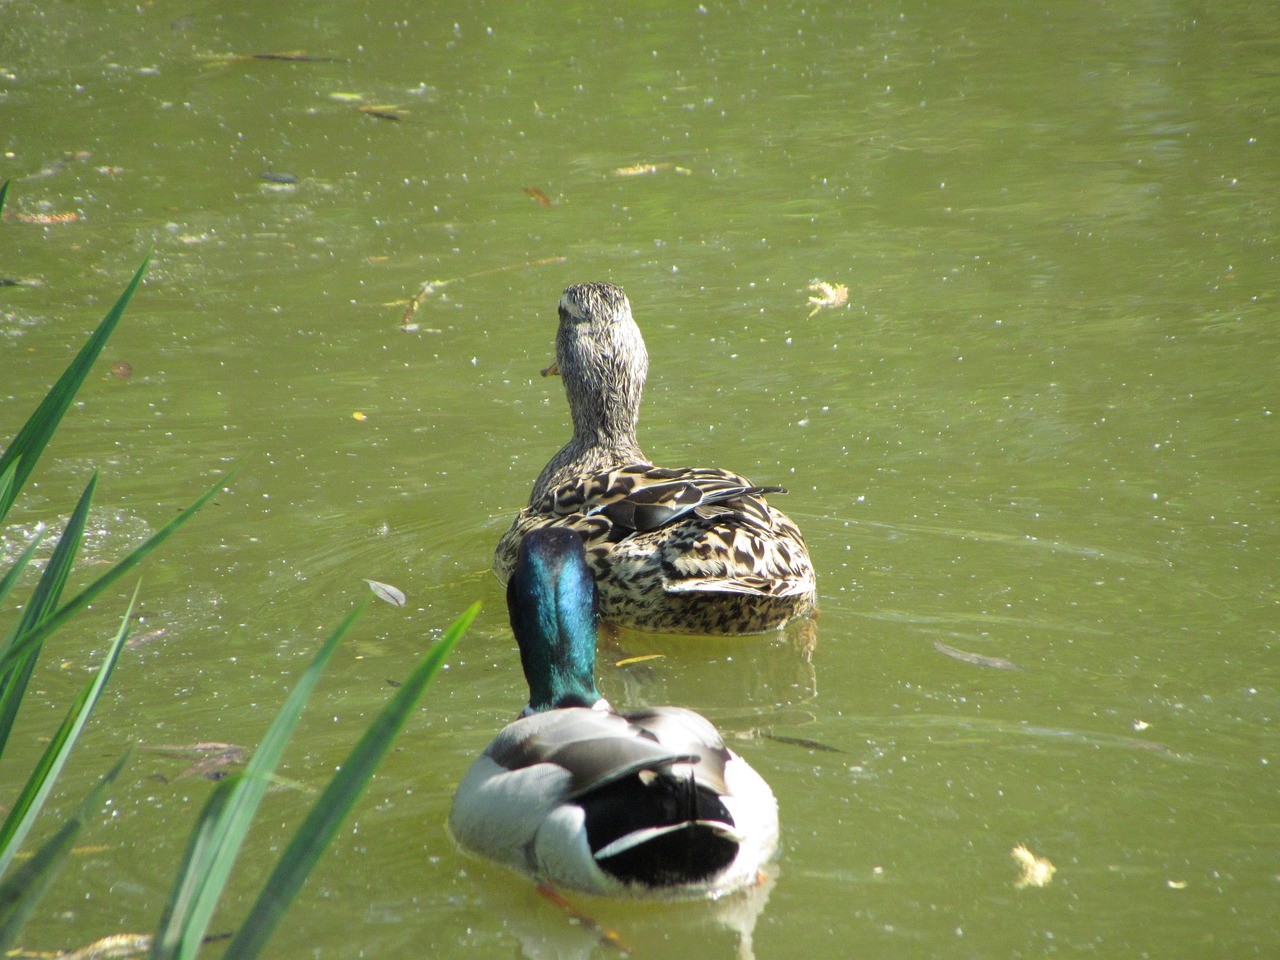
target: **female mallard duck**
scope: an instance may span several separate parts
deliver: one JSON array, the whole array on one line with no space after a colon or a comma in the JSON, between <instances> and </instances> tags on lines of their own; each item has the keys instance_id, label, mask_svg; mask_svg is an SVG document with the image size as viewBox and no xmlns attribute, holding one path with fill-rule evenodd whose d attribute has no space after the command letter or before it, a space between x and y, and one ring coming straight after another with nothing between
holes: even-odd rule
<instances>
[{"instance_id":1,"label":"female mallard duck","mask_svg":"<svg viewBox=\"0 0 1280 960\"><path fill-rule=\"evenodd\" d=\"M736 474L715 468L662 469L649 463L635 438L640 404L648 369L647 351L623 290L609 283L587 283L568 287L560 301L555 368L563 378L574 427L573 437L541 471L528 502L496 547L494 570L502 581L511 574L520 542L529 531L544 527L567 527L581 534L598 585L602 619L641 629L713 634L745 634L767 631L814 612L816 580L804 540L791 519L765 502L764 493L785 493L784 488L759 486Z\"/></svg>"},{"instance_id":2,"label":"female mallard duck","mask_svg":"<svg viewBox=\"0 0 1280 960\"><path fill-rule=\"evenodd\" d=\"M560 527L534 530L523 541L507 589L509 613L531 697L520 718L506 727L467 771L455 794L448 824L460 845L547 883L602 895L713 897L752 886L777 847L777 805L769 786L744 760L728 749L711 723L697 713L677 707L659 707L624 715L615 712L595 688L596 590L578 534Z\"/></svg>"}]
</instances>

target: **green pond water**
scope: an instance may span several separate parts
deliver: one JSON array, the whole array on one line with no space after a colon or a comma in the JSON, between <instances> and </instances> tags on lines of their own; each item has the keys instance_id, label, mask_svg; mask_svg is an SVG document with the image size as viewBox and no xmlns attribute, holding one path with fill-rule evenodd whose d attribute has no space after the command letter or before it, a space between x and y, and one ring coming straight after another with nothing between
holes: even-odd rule
<instances>
[{"instance_id":1,"label":"green pond water","mask_svg":"<svg viewBox=\"0 0 1280 960\"><path fill-rule=\"evenodd\" d=\"M664 907L579 903L645 958L1275 957L1280 949L1280 802L1276 732L1280 621L1280 22L1271 3L649 3L41 3L0 5L0 176L14 178L0 238L0 287L0 435L6 443L151 249L147 279L2 536L10 558L37 524L64 516L93 470L102 472L82 580L158 528L236 462L231 486L142 569L141 624L34 840L46 835L128 745L254 744L323 637L379 579L409 595L404 609L375 603L339 651L303 721L212 928L232 931L306 809L391 690L455 616L477 598L485 607L268 948L275 957L608 957L616 952L516 878L458 853L443 828L454 784L526 695L500 589L486 569L498 538L569 427L560 381L543 378L564 285L605 278L626 288L652 357L640 440L658 464L720 466L790 489L778 502L804 529L819 576L821 614L811 628L730 641L619 634L601 648L601 689L620 707L679 702L707 713L776 790L784 829L776 873L752 900ZM154 930L190 825L213 785L187 757L141 748L21 938L26 950L72 949L113 933ZM132 581L48 643L0 776L6 804L114 632ZM1048 886L1019 886L1018 844L1057 867ZM813 280L848 286L847 304L813 309ZM406 330L404 300L436 280Z\"/></svg>"}]
</instances>

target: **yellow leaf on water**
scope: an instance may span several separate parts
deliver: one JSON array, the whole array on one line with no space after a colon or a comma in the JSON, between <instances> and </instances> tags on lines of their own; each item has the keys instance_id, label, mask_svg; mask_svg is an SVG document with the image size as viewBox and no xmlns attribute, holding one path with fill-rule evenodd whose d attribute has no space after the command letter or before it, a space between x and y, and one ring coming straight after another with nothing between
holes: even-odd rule
<instances>
[{"instance_id":1,"label":"yellow leaf on water","mask_svg":"<svg viewBox=\"0 0 1280 960\"><path fill-rule=\"evenodd\" d=\"M813 306L808 316L813 317L819 310L826 308L833 309L846 305L848 297L848 288L842 284L832 284L824 281L814 280L807 286L810 291L818 294L818 296L810 296L807 301Z\"/></svg>"},{"instance_id":2,"label":"yellow leaf on water","mask_svg":"<svg viewBox=\"0 0 1280 960\"><path fill-rule=\"evenodd\" d=\"M1020 867L1020 875L1014 886L1019 889L1031 886L1042 887L1050 883L1057 868L1047 858L1036 856L1025 845L1019 844L1012 849L1011 853L1015 862Z\"/></svg>"},{"instance_id":3,"label":"yellow leaf on water","mask_svg":"<svg viewBox=\"0 0 1280 960\"><path fill-rule=\"evenodd\" d=\"M649 654L647 655L641 655L622 659L616 662L614 666L624 666L647 661L664 657L664 654Z\"/></svg>"},{"instance_id":4,"label":"yellow leaf on water","mask_svg":"<svg viewBox=\"0 0 1280 960\"><path fill-rule=\"evenodd\" d=\"M612 176L635 176L639 175L652 174L664 169L672 167L671 163L639 163L628 166L616 168L612 171Z\"/></svg>"},{"instance_id":5,"label":"yellow leaf on water","mask_svg":"<svg viewBox=\"0 0 1280 960\"><path fill-rule=\"evenodd\" d=\"M357 411L352 413L352 418L358 421L363 421L367 420L367 415L362 412Z\"/></svg>"}]
</instances>

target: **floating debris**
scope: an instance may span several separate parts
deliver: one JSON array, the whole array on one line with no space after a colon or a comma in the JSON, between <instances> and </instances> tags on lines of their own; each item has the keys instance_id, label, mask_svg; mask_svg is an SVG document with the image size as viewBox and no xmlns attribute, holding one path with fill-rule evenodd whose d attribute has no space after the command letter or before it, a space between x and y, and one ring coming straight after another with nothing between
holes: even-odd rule
<instances>
[{"instance_id":1,"label":"floating debris","mask_svg":"<svg viewBox=\"0 0 1280 960\"><path fill-rule=\"evenodd\" d=\"M150 950L153 936L146 934L119 933L105 937L72 952L52 954L53 960L127 960L147 954Z\"/></svg>"},{"instance_id":2,"label":"floating debris","mask_svg":"<svg viewBox=\"0 0 1280 960\"><path fill-rule=\"evenodd\" d=\"M29 214L17 213L16 218L19 222L43 225L51 225L78 221L79 217L77 212L67 212L65 213L41 214Z\"/></svg>"},{"instance_id":3,"label":"floating debris","mask_svg":"<svg viewBox=\"0 0 1280 960\"><path fill-rule=\"evenodd\" d=\"M996 669L1009 670L1019 672L1025 672L1024 668L1004 658L988 656L958 649L935 639L933 643L934 649L947 656L963 662Z\"/></svg>"},{"instance_id":4,"label":"floating debris","mask_svg":"<svg viewBox=\"0 0 1280 960\"><path fill-rule=\"evenodd\" d=\"M769 730L761 730L760 735L765 738L779 743L801 747L821 752L844 753L840 748L811 739L773 733Z\"/></svg>"},{"instance_id":5,"label":"floating debris","mask_svg":"<svg viewBox=\"0 0 1280 960\"><path fill-rule=\"evenodd\" d=\"M1025 845L1019 844L1012 849L1011 854L1020 871L1019 877L1015 883L1015 888L1022 889L1028 887L1044 887L1050 883L1057 868L1047 858L1036 856Z\"/></svg>"},{"instance_id":6,"label":"floating debris","mask_svg":"<svg viewBox=\"0 0 1280 960\"><path fill-rule=\"evenodd\" d=\"M541 190L535 187L523 187L522 191L539 205L545 207L551 206L553 202L549 196Z\"/></svg>"},{"instance_id":7,"label":"floating debris","mask_svg":"<svg viewBox=\"0 0 1280 960\"><path fill-rule=\"evenodd\" d=\"M365 582L369 585L375 596L387 603L397 607L404 607L407 598L404 593L396 587L376 580L365 578Z\"/></svg>"},{"instance_id":8,"label":"floating debris","mask_svg":"<svg viewBox=\"0 0 1280 960\"><path fill-rule=\"evenodd\" d=\"M112 377L122 380L127 380L131 378L133 373L133 369L131 364L125 361L118 361L111 364L109 372Z\"/></svg>"},{"instance_id":9,"label":"floating debris","mask_svg":"<svg viewBox=\"0 0 1280 960\"><path fill-rule=\"evenodd\" d=\"M259 174L259 178L264 181L275 184L286 185L298 184L299 180L298 176L285 172L277 172L269 170Z\"/></svg>"},{"instance_id":10,"label":"floating debris","mask_svg":"<svg viewBox=\"0 0 1280 960\"><path fill-rule=\"evenodd\" d=\"M179 758L198 758L196 762L180 773L175 779L181 779L198 776L212 780L219 780L226 776L229 768L243 762L248 751L245 747L233 744L214 742L200 742L189 745L143 745L143 749ZM169 782L167 777L160 776L163 782Z\"/></svg>"},{"instance_id":11,"label":"floating debris","mask_svg":"<svg viewBox=\"0 0 1280 960\"><path fill-rule=\"evenodd\" d=\"M243 54L231 53L202 55L197 58L204 62L205 68L216 68L238 63L244 63L255 60L263 61L310 62L345 62L340 58L310 55L300 51L290 52L272 52L249 54Z\"/></svg>"},{"instance_id":12,"label":"floating debris","mask_svg":"<svg viewBox=\"0 0 1280 960\"><path fill-rule=\"evenodd\" d=\"M297 50L290 52L280 52L256 53L251 55L252 59L275 61L302 62L341 62L339 58L331 57L310 55Z\"/></svg>"},{"instance_id":13,"label":"floating debris","mask_svg":"<svg viewBox=\"0 0 1280 960\"><path fill-rule=\"evenodd\" d=\"M669 162L659 163L638 163L633 165L612 169L611 175L617 177L625 177L654 174L666 170L671 170L677 174L687 176L692 174L692 170Z\"/></svg>"},{"instance_id":14,"label":"floating debris","mask_svg":"<svg viewBox=\"0 0 1280 960\"><path fill-rule=\"evenodd\" d=\"M397 105L362 105L357 108L362 113L380 119L396 122L402 121L407 112Z\"/></svg>"},{"instance_id":15,"label":"floating debris","mask_svg":"<svg viewBox=\"0 0 1280 960\"><path fill-rule=\"evenodd\" d=\"M848 298L848 291L846 286L842 284L832 284L824 281L814 280L808 286L808 290L819 295L808 297L808 303L813 306L808 317L813 316L822 309L834 309L846 305Z\"/></svg>"},{"instance_id":16,"label":"floating debris","mask_svg":"<svg viewBox=\"0 0 1280 960\"><path fill-rule=\"evenodd\" d=\"M614 666L619 667L631 665L665 657L665 655L655 653L635 656L621 659L615 662Z\"/></svg>"},{"instance_id":17,"label":"floating debris","mask_svg":"<svg viewBox=\"0 0 1280 960\"><path fill-rule=\"evenodd\" d=\"M419 329L419 325L410 321L419 306L426 300L448 285L472 278L513 270L521 270L544 265L566 262L567 258L560 256L556 256L493 268L446 280L432 280L424 282L416 293L406 301L393 301L397 304L407 302L407 308L401 320L401 329L407 331L415 331ZM437 333L442 331L435 329L429 329L424 332Z\"/></svg>"},{"instance_id":18,"label":"floating debris","mask_svg":"<svg viewBox=\"0 0 1280 960\"><path fill-rule=\"evenodd\" d=\"M165 635L168 628L159 628L140 634L134 635L130 635L125 644L125 649L130 650L144 645Z\"/></svg>"},{"instance_id":19,"label":"floating debris","mask_svg":"<svg viewBox=\"0 0 1280 960\"><path fill-rule=\"evenodd\" d=\"M367 416L364 412L358 411L352 412L352 418L358 421L363 422L367 420Z\"/></svg>"}]
</instances>

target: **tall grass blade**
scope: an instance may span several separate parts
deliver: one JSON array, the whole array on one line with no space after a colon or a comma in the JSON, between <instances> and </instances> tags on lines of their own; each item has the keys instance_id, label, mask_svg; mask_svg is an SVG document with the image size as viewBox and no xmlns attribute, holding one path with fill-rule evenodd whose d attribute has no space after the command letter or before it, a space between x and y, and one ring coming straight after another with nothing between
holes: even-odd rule
<instances>
[{"instance_id":1,"label":"tall grass blade","mask_svg":"<svg viewBox=\"0 0 1280 960\"><path fill-rule=\"evenodd\" d=\"M213 911L266 789L304 707L333 651L367 604L367 600L356 607L326 641L287 698L241 775L220 782L202 811L153 941L152 960L190 960L195 957L212 917Z\"/></svg>"},{"instance_id":2,"label":"tall grass blade","mask_svg":"<svg viewBox=\"0 0 1280 960\"><path fill-rule=\"evenodd\" d=\"M45 531L41 529L37 531L31 542L18 557L10 568L0 580L0 603L5 600L25 569L37 549L44 539Z\"/></svg>"},{"instance_id":3,"label":"tall grass blade","mask_svg":"<svg viewBox=\"0 0 1280 960\"><path fill-rule=\"evenodd\" d=\"M141 281L150 260L149 253L124 291L5 451L0 457L0 477L12 464L15 468L13 479L0 504L0 520L4 519L79 388L87 376Z\"/></svg>"},{"instance_id":4,"label":"tall grass blade","mask_svg":"<svg viewBox=\"0 0 1280 960\"><path fill-rule=\"evenodd\" d=\"M67 524L14 632L19 635L32 630L46 619L59 602L81 541L97 478L96 472L86 486ZM3 752L39 653L40 644L31 645L10 662L0 664L0 755ZM12 636L6 645L12 643Z\"/></svg>"},{"instance_id":5,"label":"tall grass blade","mask_svg":"<svg viewBox=\"0 0 1280 960\"><path fill-rule=\"evenodd\" d=\"M0 952L7 956L18 934L66 858L76 837L86 822L100 805L105 791L121 771L131 755L128 750L93 789L77 811L35 854L0 885Z\"/></svg>"},{"instance_id":6,"label":"tall grass blade","mask_svg":"<svg viewBox=\"0 0 1280 960\"><path fill-rule=\"evenodd\" d=\"M0 472L0 503L13 503L10 494L14 487L17 467L22 457L16 455L6 466L4 470Z\"/></svg>"},{"instance_id":7,"label":"tall grass blade","mask_svg":"<svg viewBox=\"0 0 1280 960\"><path fill-rule=\"evenodd\" d=\"M124 647L140 588L140 583L130 601L119 628L96 675L72 704L63 722L30 775L23 789L0 828L0 878L6 873L16 852L25 839L95 707Z\"/></svg>"},{"instance_id":8,"label":"tall grass blade","mask_svg":"<svg viewBox=\"0 0 1280 960\"><path fill-rule=\"evenodd\" d=\"M218 492L235 474L239 468L235 467L220 478L201 496L142 544L137 547L51 615L30 629L21 630L0 649L0 677L30 648L58 629L105 590L132 569L184 524Z\"/></svg>"},{"instance_id":9,"label":"tall grass blade","mask_svg":"<svg viewBox=\"0 0 1280 960\"><path fill-rule=\"evenodd\" d=\"M0 186L0 212L2 212L7 194L11 181L12 180L7 178Z\"/></svg>"},{"instance_id":10,"label":"tall grass blade","mask_svg":"<svg viewBox=\"0 0 1280 960\"><path fill-rule=\"evenodd\" d=\"M434 646L370 726L312 808L281 857L254 905L223 956L223 960L255 960L309 874L323 853L410 715L426 687L477 614L481 605L477 602L461 615Z\"/></svg>"}]
</instances>

